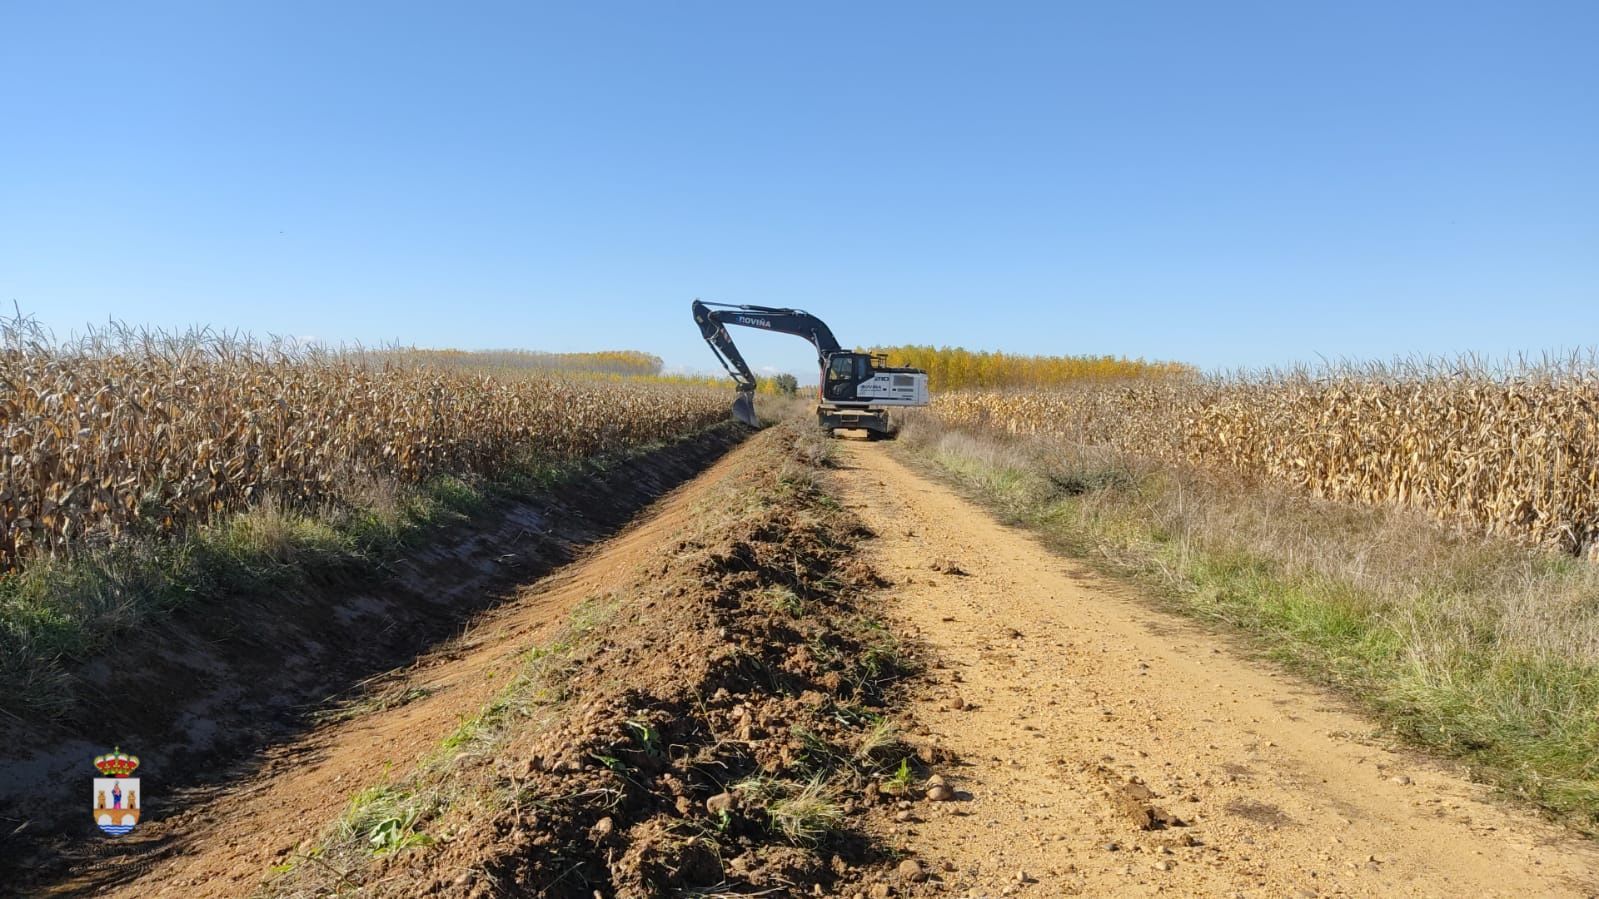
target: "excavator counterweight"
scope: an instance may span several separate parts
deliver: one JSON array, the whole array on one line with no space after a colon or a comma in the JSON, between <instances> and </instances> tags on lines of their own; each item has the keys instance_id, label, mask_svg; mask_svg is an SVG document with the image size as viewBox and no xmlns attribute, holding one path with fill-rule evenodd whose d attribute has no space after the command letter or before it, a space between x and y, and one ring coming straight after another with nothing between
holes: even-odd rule
<instances>
[{"instance_id":1,"label":"excavator counterweight","mask_svg":"<svg viewBox=\"0 0 1599 899\"><path fill-rule=\"evenodd\" d=\"M826 429L864 429L873 435L888 436L892 431L886 407L924 406L928 403L927 373L923 370L889 366L883 356L844 350L826 324L805 310L748 305L710 304L697 299L691 304L694 318L708 344L733 379L737 392L732 409L733 418L756 427L753 398L758 382L728 334L727 324L802 336L816 347L820 372L817 413L819 425Z\"/></svg>"}]
</instances>

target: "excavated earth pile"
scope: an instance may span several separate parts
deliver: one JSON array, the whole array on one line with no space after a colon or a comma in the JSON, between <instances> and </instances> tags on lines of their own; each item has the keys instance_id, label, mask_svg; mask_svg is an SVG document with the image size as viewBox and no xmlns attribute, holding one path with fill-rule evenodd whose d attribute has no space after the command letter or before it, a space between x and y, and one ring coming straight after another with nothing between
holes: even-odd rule
<instances>
[{"instance_id":1,"label":"excavated earth pile","mask_svg":"<svg viewBox=\"0 0 1599 899\"><path fill-rule=\"evenodd\" d=\"M868 836L894 813L894 800L918 789L930 753L905 744L892 718L912 656L870 613L865 601L882 583L854 549L869 532L817 485L825 442L781 426L753 438L718 482L704 490L684 531L654 552L621 587L588 599L554 643L526 653L526 668L511 686L412 776L368 792L325 830L320 847L298 853L265 888L273 896L309 896L341 891L373 895L608 897L732 894L787 895L869 891L898 866Z\"/></svg>"}]
</instances>

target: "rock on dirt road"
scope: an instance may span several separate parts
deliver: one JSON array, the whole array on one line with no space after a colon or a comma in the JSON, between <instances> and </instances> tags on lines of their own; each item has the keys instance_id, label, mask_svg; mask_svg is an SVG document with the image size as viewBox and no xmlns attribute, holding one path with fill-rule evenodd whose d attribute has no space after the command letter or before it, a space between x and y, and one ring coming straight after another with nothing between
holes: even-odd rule
<instances>
[{"instance_id":1,"label":"rock on dirt road","mask_svg":"<svg viewBox=\"0 0 1599 899\"><path fill-rule=\"evenodd\" d=\"M836 476L845 502L879 535L865 544L869 562L897 585L888 592L890 617L925 644L932 660L930 685L911 711L932 740L959 760L946 770L958 801L935 804L892 836L908 854L947 862L938 876L951 895L1599 896L1599 855L1594 845L1495 797L1439 763L1374 742L1372 725L1330 694L1251 658L1238 644L1139 600L1128 589L1044 548L900 461L899 450L871 444L843 444Z\"/></svg>"}]
</instances>

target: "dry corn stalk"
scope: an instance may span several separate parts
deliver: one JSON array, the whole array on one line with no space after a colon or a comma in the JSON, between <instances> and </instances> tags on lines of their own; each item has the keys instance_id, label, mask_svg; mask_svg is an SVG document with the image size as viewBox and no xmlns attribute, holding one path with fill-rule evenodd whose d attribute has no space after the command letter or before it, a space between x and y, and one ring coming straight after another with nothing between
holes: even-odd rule
<instances>
[{"instance_id":1,"label":"dry corn stalk","mask_svg":"<svg viewBox=\"0 0 1599 899\"><path fill-rule=\"evenodd\" d=\"M1599 535L1599 368L1582 362L1518 367L1506 373L1471 364L1375 367L1318 373L1292 372L1246 377L1133 382L1053 391L956 393L937 396L930 412L953 424L993 426L1014 434L1049 434L1082 444L1107 446L1166 461L1188 463L1289 483L1323 498L1413 507L1449 524L1524 540L1558 545L1570 552L1590 550Z\"/></svg>"},{"instance_id":2,"label":"dry corn stalk","mask_svg":"<svg viewBox=\"0 0 1599 899\"><path fill-rule=\"evenodd\" d=\"M65 554L89 541L114 538L133 528L169 533L267 498L301 508L337 499L349 486L377 479L414 483L445 473L488 473L526 454L549 461L589 456L682 434L726 417L726 392L669 384L639 384L533 372L510 377L381 361L360 352L314 352L205 334L178 336L120 331L63 344L43 340L23 322L7 326L0 364L0 568L10 568L33 553Z\"/></svg>"}]
</instances>

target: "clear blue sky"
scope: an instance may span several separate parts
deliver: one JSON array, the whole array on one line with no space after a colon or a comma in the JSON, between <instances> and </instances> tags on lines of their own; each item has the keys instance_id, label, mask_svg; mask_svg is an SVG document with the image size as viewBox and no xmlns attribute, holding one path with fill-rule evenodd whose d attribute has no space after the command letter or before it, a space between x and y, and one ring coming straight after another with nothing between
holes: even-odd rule
<instances>
[{"instance_id":1,"label":"clear blue sky","mask_svg":"<svg viewBox=\"0 0 1599 899\"><path fill-rule=\"evenodd\" d=\"M623 347L654 351L676 367L715 368L686 311L691 298L802 306L822 315L846 343L917 343L1183 359L1209 367L1410 353L1537 351L1599 342L1599 2L711 3L0 2L0 294L62 333L109 318L162 326L204 324L335 341L565 350ZM810 348L794 339L741 332L751 363L809 373Z\"/></svg>"}]
</instances>

